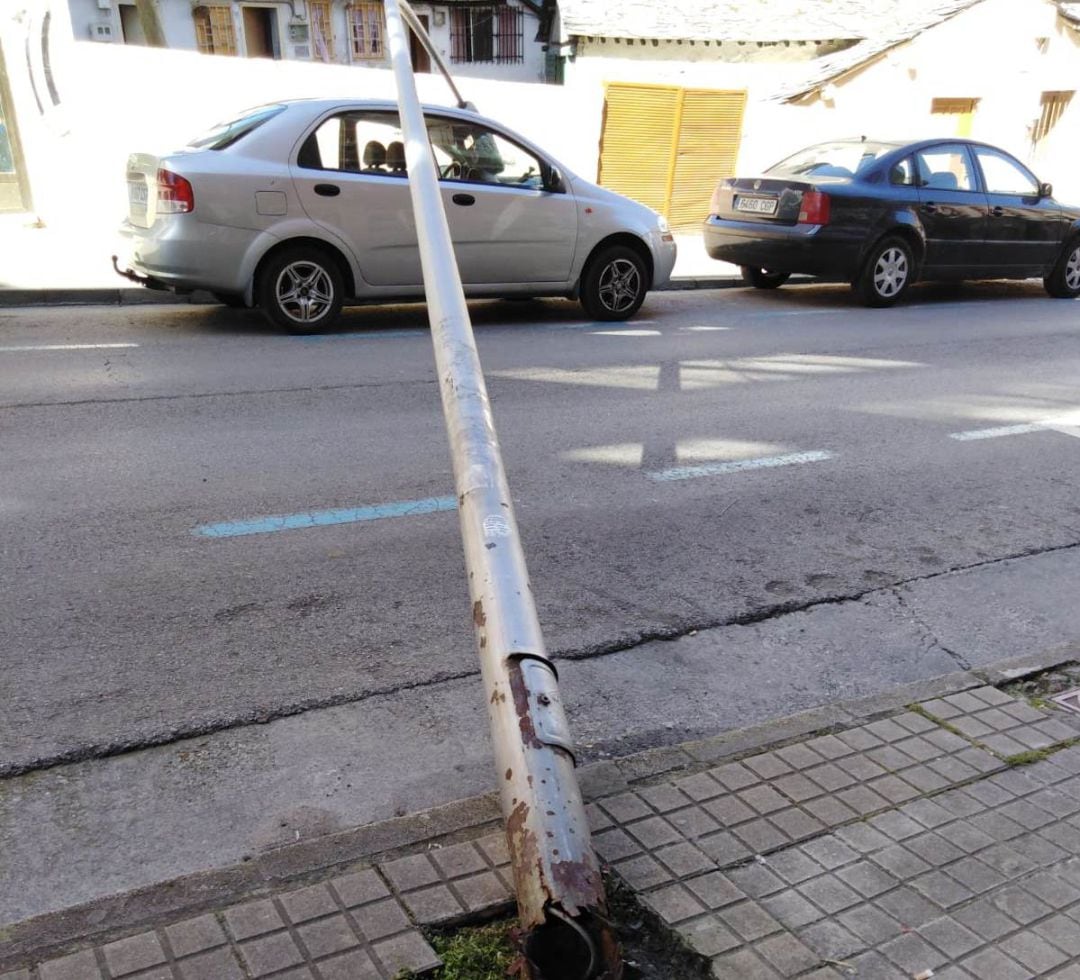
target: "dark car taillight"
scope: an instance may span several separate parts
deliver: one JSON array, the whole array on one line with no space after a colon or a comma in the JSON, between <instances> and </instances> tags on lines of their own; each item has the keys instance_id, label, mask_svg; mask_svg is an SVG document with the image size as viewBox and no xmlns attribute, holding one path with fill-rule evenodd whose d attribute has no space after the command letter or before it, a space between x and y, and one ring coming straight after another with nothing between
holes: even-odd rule
<instances>
[{"instance_id":1,"label":"dark car taillight","mask_svg":"<svg viewBox=\"0 0 1080 980\"><path fill-rule=\"evenodd\" d=\"M819 191L808 191L803 193L802 203L798 217L798 223L821 225L827 224L830 217L830 200L828 195Z\"/></svg>"},{"instance_id":2,"label":"dark car taillight","mask_svg":"<svg viewBox=\"0 0 1080 980\"><path fill-rule=\"evenodd\" d=\"M186 213L194 210L194 197L192 185L187 179L163 168L159 168L157 172L157 213Z\"/></svg>"}]
</instances>

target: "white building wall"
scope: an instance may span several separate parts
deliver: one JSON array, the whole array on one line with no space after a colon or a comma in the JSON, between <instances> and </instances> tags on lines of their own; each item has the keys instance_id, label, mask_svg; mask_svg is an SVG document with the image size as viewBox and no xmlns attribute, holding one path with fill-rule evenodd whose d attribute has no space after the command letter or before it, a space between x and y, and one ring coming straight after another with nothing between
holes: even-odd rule
<instances>
[{"instance_id":1,"label":"white building wall","mask_svg":"<svg viewBox=\"0 0 1080 980\"><path fill-rule=\"evenodd\" d=\"M111 233L126 212L125 163L131 151L169 153L211 125L248 107L280 99L309 97L396 98L391 69L264 59L246 59L205 55L193 50L174 50L76 40L68 18L67 0L37 0L32 14L0 8L0 43L4 47L36 211L49 225L66 221L95 222ZM499 120L546 149L572 171L595 177L597 147L579 139L582 119L599 126L601 102L581 99L565 87L464 77L455 71L458 88L484 115ZM51 8L53 19L49 45L53 83L60 102L53 104L46 87L44 67L36 57L31 72L25 70L24 50L39 51L41 16ZM453 96L440 74L417 76L420 97L431 104L453 105Z\"/></svg>"},{"instance_id":2,"label":"white building wall","mask_svg":"<svg viewBox=\"0 0 1080 980\"><path fill-rule=\"evenodd\" d=\"M240 54L246 54L242 7L264 7L272 10L275 18L281 58L320 62L311 38L293 38L290 26L308 24L308 18L305 0L270 2L233 0L232 19ZM524 7L523 12L523 62L515 64L455 63L451 67L455 75L471 78L485 78L511 81L540 82L545 81L545 54L542 44L535 40L538 28L537 18ZM104 22L111 26L113 43L124 43L119 10L122 0L102 0L108 9L100 9L98 0L67 0L75 40L88 40L95 37L95 25ZM168 47L193 50L197 48L192 12L193 0L159 0L159 9ZM419 14L428 16L432 41L446 62L450 64L450 16L447 6L417 3L413 9ZM345 65L352 63L347 15L343 0L336 0L332 9L333 33L332 62ZM294 8L298 14L295 23L292 14Z\"/></svg>"},{"instance_id":3,"label":"white building wall","mask_svg":"<svg viewBox=\"0 0 1080 980\"><path fill-rule=\"evenodd\" d=\"M1080 170L1074 164L1080 126L1080 95L1037 154L1032 153L1027 129L1037 114L1043 90L1080 90L1080 53L1076 35L1055 19L1053 5L1036 0L986 0L983 4L883 56L878 62L825 89L827 97L803 106L767 101L783 68L760 64L714 64L702 57L682 64L665 57L662 72L656 61L636 58L580 58L569 69L565 86L502 82L469 76L458 66L453 68L463 94L484 113L525 134L585 178L596 179L606 81L663 83L749 90L738 169L746 173L759 171L798 148L825 138L846 136L915 137L931 134L944 122L929 113L933 97L980 98L972 136L1003 146L1030 164L1040 178L1053 182L1058 198L1080 204ZM68 0L20 0L14 9L0 5L0 29L36 210L48 221L93 214L111 228L125 211L124 165L129 151L172 149L213 122L249 106L281 98L312 96L395 97L390 69L207 56L194 52L78 41L68 18ZM38 91L33 92L25 65L27 35L48 8L53 11L53 75L61 103L53 105L45 85L37 34L30 45ZM451 93L438 74L418 77L421 96L434 104L452 104ZM418 11L433 13L435 5L420 5ZM1035 40L1049 38L1042 53ZM85 7L97 0L70 0Z\"/></svg>"}]
</instances>

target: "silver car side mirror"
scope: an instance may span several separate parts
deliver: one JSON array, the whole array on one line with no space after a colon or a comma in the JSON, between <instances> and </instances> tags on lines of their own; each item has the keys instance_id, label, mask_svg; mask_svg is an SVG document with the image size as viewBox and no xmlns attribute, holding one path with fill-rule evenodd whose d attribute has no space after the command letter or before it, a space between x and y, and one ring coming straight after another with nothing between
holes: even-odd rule
<instances>
[{"instance_id":1,"label":"silver car side mirror","mask_svg":"<svg viewBox=\"0 0 1080 980\"><path fill-rule=\"evenodd\" d=\"M544 189L549 192L554 193L565 193L565 183L559 171L553 167L547 168L546 178L544 182Z\"/></svg>"}]
</instances>

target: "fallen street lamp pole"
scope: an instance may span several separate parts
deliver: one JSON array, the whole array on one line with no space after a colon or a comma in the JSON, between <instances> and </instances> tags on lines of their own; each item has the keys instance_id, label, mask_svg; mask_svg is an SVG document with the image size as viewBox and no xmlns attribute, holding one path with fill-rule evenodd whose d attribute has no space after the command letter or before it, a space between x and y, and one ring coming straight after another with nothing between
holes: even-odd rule
<instances>
[{"instance_id":1,"label":"fallen street lamp pole","mask_svg":"<svg viewBox=\"0 0 1080 980\"><path fill-rule=\"evenodd\" d=\"M397 87L408 174L443 407L452 456L472 608L488 707L500 794L515 882L526 969L532 980L619 980L623 967L613 930L607 920L604 888L574 770L573 750L553 665L546 655L481 368L438 183L434 159L414 81L402 9L409 9L403 0L385 0L387 34Z\"/></svg>"}]
</instances>

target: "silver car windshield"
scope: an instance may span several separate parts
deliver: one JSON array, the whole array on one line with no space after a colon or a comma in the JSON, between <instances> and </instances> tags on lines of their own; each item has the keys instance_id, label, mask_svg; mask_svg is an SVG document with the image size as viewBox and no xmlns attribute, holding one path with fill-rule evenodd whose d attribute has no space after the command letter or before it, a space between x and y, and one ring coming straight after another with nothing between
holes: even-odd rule
<instances>
[{"instance_id":1,"label":"silver car windshield","mask_svg":"<svg viewBox=\"0 0 1080 980\"><path fill-rule=\"evenodd\" d=\"M771 175L817 177L851 177L859 175L871 166L883 155L895 149L895 145L862 141L839 141L817 145L804 149L769 168L765 173Z\"/></svg>"},{"instance_id":2,"label":"silver car windshield","mask_svg":"<svg viewBox=\"0 0 1080 980\"><path fill-rule=\"evenodd\" d=\"M237 118L217 124L207 131L186 144L188 149L205 149L220 150L233 144L285 109L284 105L272 104L257 107L246 112Z\"/></svg>"}]
</instances>

